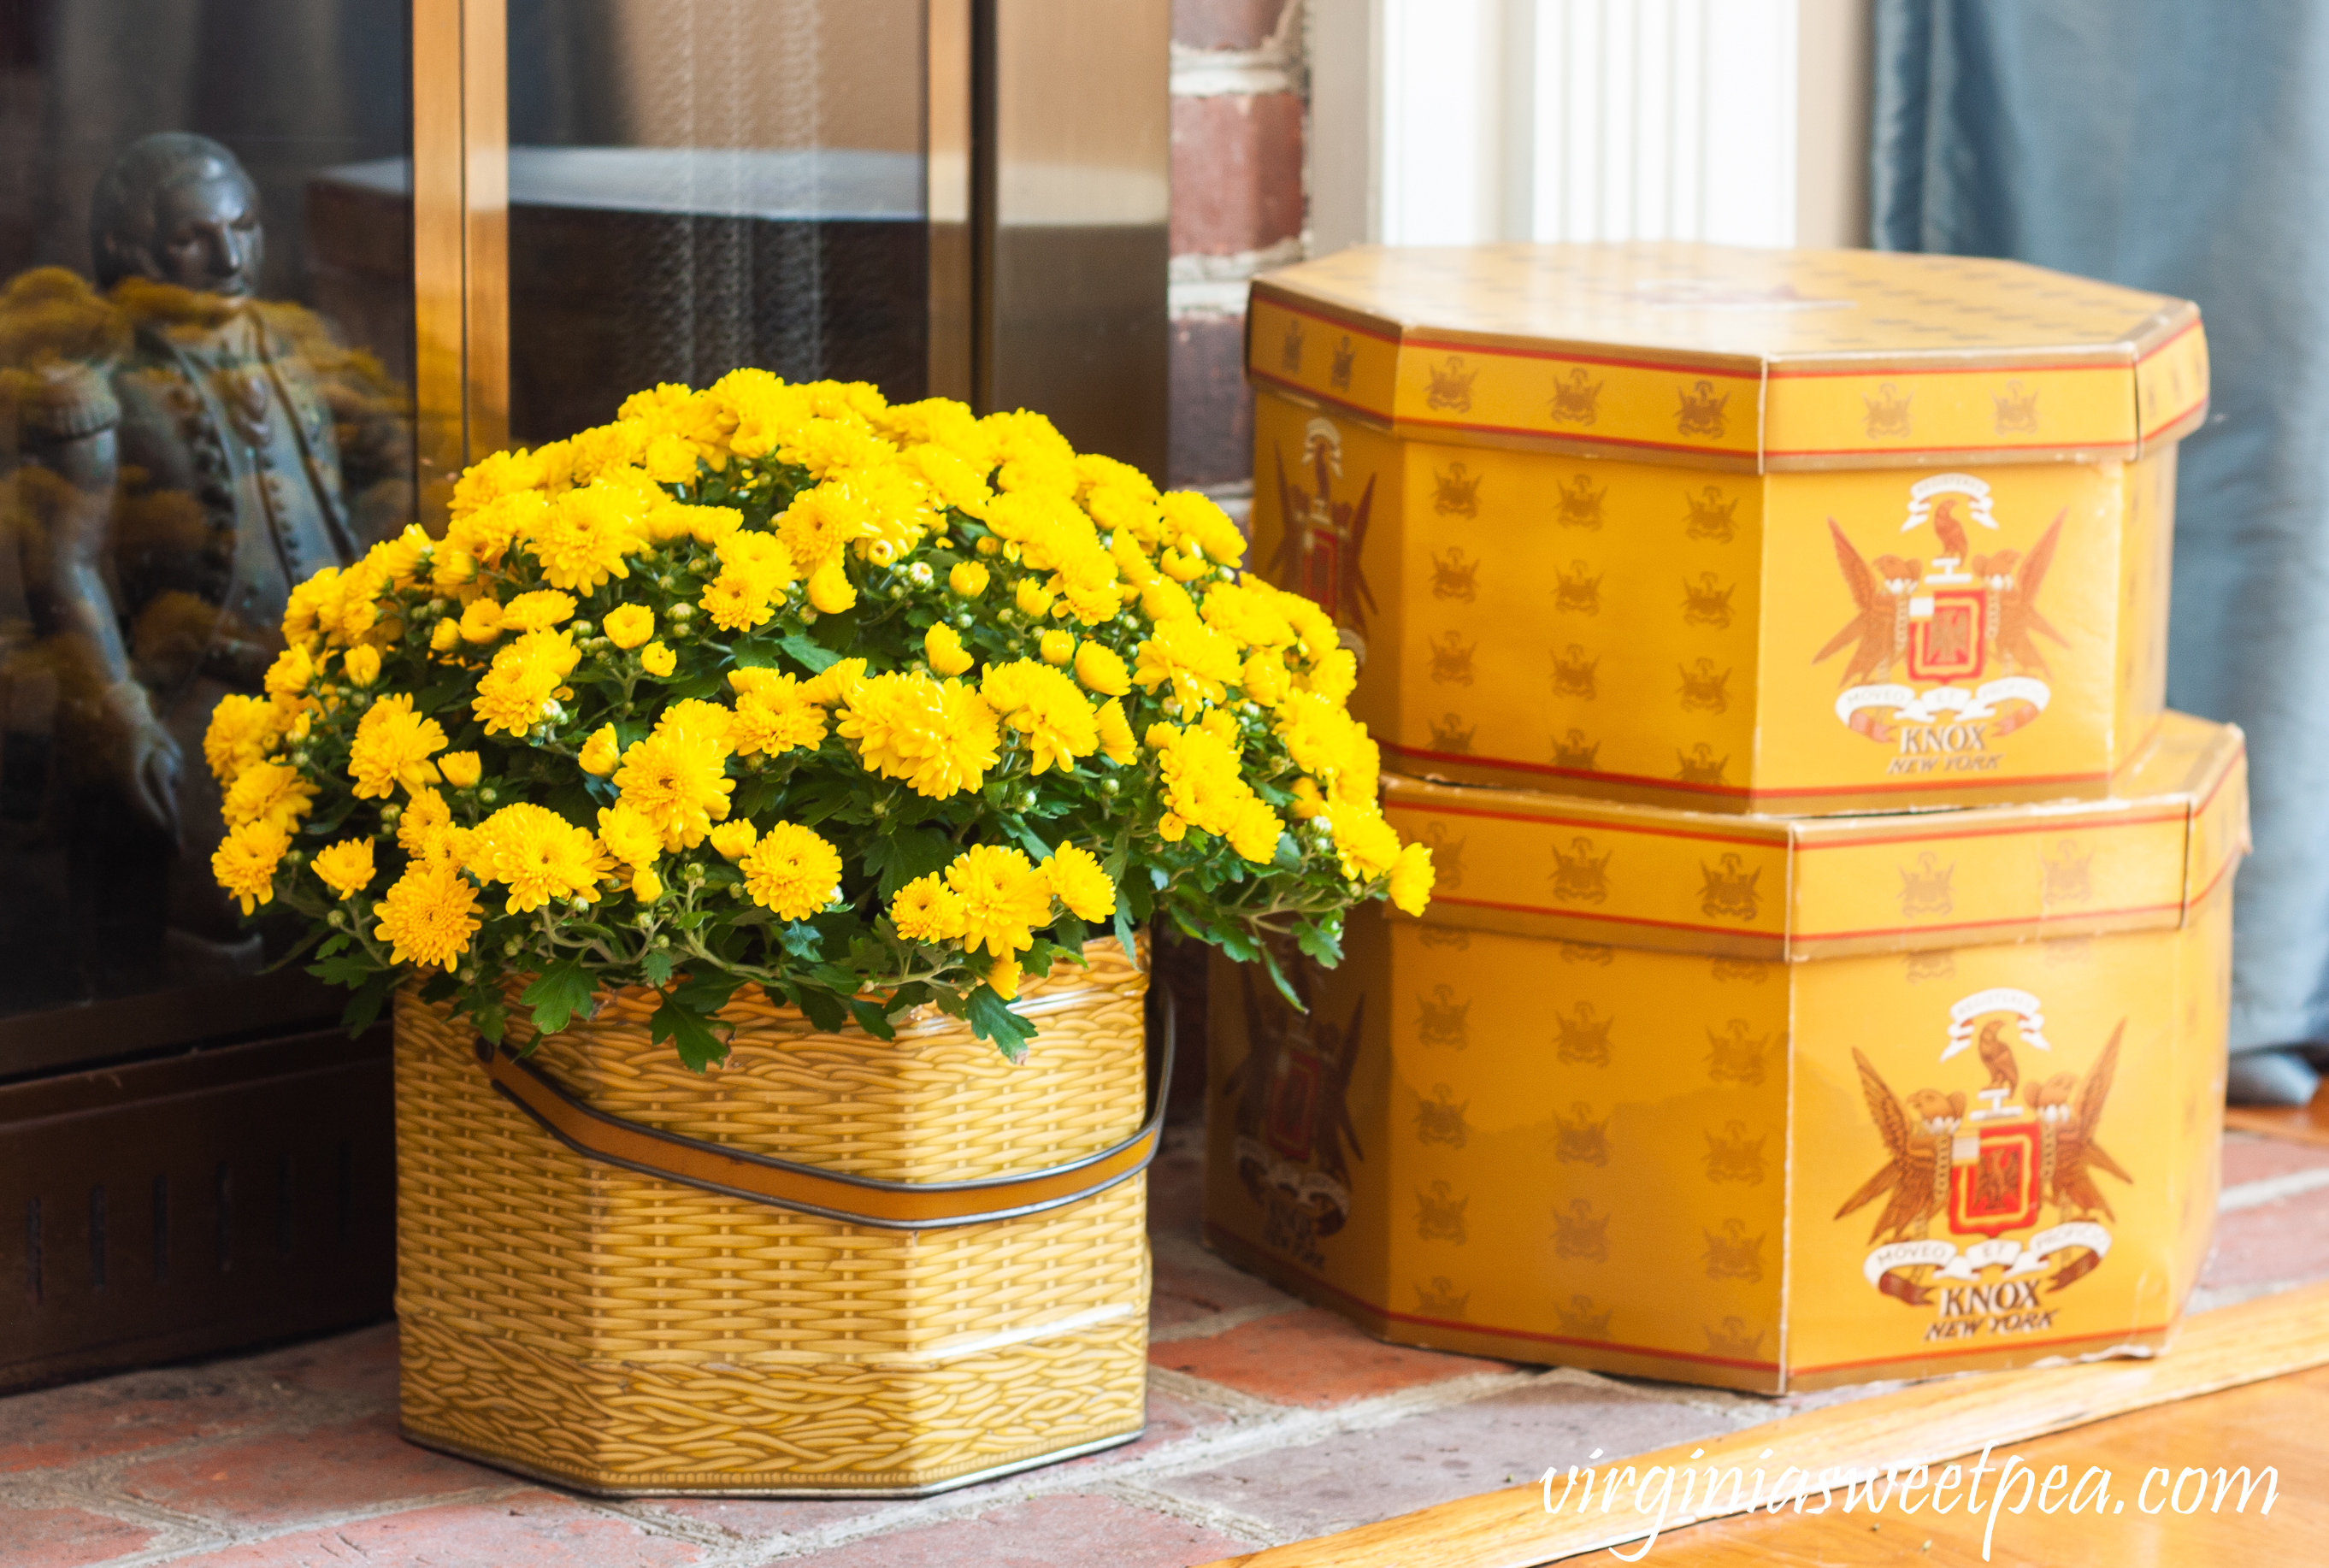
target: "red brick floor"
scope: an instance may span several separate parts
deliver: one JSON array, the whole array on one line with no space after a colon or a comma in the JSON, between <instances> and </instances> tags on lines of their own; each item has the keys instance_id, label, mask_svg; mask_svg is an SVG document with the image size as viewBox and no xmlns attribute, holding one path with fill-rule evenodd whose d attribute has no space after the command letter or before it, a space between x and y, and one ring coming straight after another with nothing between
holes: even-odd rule
<instances>
[{"instance_id":1,"label":"red brick floor","mask_svg":"<svg viewBox=\"0 0 2329 1568\"><path fill-rule=\"evenodd\" d=\"M779 1562L811 1568L1179 1568L1487 1490L1604 1450L1613 1457L1760 1422L1852 1391L1770 1401L1384 1346L1229 1267L1197 1245L1194 1141L1180 1133L1155 1172L1152 1233L1156 1256L1149 1432L1136 1444L1006 1480L916 1502L646 1500L610 1504L577 1497L405 1444L393 1434L395 1332L388 1325L255 1356L143 1373L0 1400L0 1566L16 1568L169 1563L183 1568L511 1568L572 1564L580 1568L753 1568ZM2235 1134L2226 1141L2226 1207L2195 1310L2329 1274L2329 1152Z\"/></svg>"}]
</instances>

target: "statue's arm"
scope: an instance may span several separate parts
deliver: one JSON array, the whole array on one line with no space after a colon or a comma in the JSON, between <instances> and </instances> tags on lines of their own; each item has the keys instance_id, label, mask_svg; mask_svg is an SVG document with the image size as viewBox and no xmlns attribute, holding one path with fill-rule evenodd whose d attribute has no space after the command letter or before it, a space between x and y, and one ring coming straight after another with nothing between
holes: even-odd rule
<instances>
[{"instance_id":1,"label":"statue's arm","mask_svg":"<svg viewBox=\"0 0 2329 1568\"><path fill-rule=\"evenodd\" d=\"M154 714L148 694L133 674L118 610L103 569L116 501L118 474L117 426L109 421L95 429L33 435L23 449L18 489L29 525L21 530L27 607L57 677L79 768L110 782L126 805L157 830L177 835L177 775L183 761L177 744Z\"/></svg>"}]
</instances>

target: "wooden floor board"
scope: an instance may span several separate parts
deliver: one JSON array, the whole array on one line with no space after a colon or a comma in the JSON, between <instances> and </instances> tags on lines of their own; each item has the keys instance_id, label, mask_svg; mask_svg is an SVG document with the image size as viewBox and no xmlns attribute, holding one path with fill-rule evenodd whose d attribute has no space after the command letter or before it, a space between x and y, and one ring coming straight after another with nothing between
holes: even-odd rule
<instances>
[{"instance_id":1,"label":"wooden floor board","mask_svg":"<svg viewBox=\"0 0 2329 1568\"><path fill-rule=\"evenodd\" d=\"M1987 1445L2009 1445L2329 1365L2329 1285L2315 1285L2192 1317L2164 1355L1938 1379L1853 1403L1811 1411L1701 1444L1684 1445L1626 1460L1639 1471L1659 1465L1716 1468L1794 1465L1812 1472L1888 1462L1938 1464L1979 1453ZM1224 1560L1212 1568L1532 1568L1643 1537L1648 1527L1615 1513L1544 1513L1539 1486L1528 1485L1439 1506L1331 1535ZM2070 1557L2072 1562L2209 1562L2211 1558L2104 1554ZM2187 1464L2223 1462L2221 1452L2197 1444ZM1901 1562L1897 1556L1834 1558L1839 1562ZM1872 1540L1866 1549L1891 1552L1893 1544ZM2318 1471L2308 1489L2320 1491ZM2328 1550L2310 1561L2329 1562Z\"/></svg>"},{"instance_id":2,"label":"wooden floor board","mask_svg":"<svg viewBox=\"0 0 2329 1568\"><path fill-rule=\"evenodd\" d=\"M2329 1148L2329 1083L2325 1083L2306 1107L2277 1108L2230 1107L2224 1118L2226 1129Z\"/></svg>"}]
</instances>

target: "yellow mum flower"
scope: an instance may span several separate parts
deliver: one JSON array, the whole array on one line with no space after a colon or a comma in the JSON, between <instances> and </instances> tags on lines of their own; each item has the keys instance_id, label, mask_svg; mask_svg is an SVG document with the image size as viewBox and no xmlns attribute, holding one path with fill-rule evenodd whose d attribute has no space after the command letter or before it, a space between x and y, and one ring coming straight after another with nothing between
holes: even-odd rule
<instances>
[{"instance_id":1,"label":"yellow mum flower","mask_svg":"<svg viewBox=\"0 0 2329 1568\"><path fill-rule=\"evenodd\" d=\"M500 629L521 633L548 629L570 619L578 603L572 595L554 590L543 589L519 594L501 607Z\"/></svg>"},{"instance_id":2,"label":"yellow mum flower","mask_svg":"<svg viewBox=\"0 0 2329 1568\"><path fill-rule=\"evenodd\" d=\"M691 848L702 842L712 822L726 819L734 783L723 776L729 749L723 740L684 726L662 729L627 748L614 778L623 803L644 817L655 827L665 850ZM629 858L609 842L609 848L621 858Z\"/></svg>"},{"instance_id":3,"label":"yellow mum flower","mask_svg":"<svg viewBox=\"0 0 2329 1568\"><path fill-rule=\"evenodd\" d=\"M396 827L397 843L409 855L420 856L439 831L449 828L452 820L449 808L438 791L432 789L423 789L412 792L403 808Z\"/></svg>"},{"instance_id":4,"label":"yellow mum flower","mask_svg":"<svg viewBox=\"0 0 2329 1568\"><path fill-rule=\"evenodd\" d=\"M290 845L289 834L282 827L268 820L254 820L231 828L212 856L212 868L219 885L238 901L243 915L272 901L272 883L277 868Z\"/></svg>"},{"instance_id":5,"label":"yellow mum flower","mask_svg":"<svg viewBox=\"0 0 2329 1568\"><path fill-rule=\"evenodd\" d=\"M737 861L752 848L758 838L757 829L748 819L739 818L721 824L709 832L708 840L716 853L731 862Z\"/></svg>"},{"instance_id":6,"label":"yellow mum flower","mask_svg":"<svg viewBox=\"0 0 2329 1568\"><path fill-rule=\"evenodd\" d=\"M856 682L837 728L844 737L856 741L861 761L869 770L907 781L917 793L936 800L980 787L998 756L999 732L996 713L976 690L957 679L939 681L919 672L886 674Z\"/></svg>"},{"instance_id":7,"label":"yellow mum flower","mask_svg":"<svg viewBox=\"0 0 2329 1568\"><path fill-rule=\"evenodd\" d=\"M230 827L263 821L289 832L312 810L315 789L293 767L285 763L260 761L242 770L225 792L221 808L223 820Z\"/></svg>"},{"instance_id":8,"label":"yellow mum flower","mask_svg":"<svg viewBox=\"0 0 2329 1568\"><path fill-rule=\"evenodd\" d=\"M1121 697L1130 691L1130 676L1122 657L1112 649L1095 640L1087 639L1077 647L1074 657L1074 672L1077 680L1089 691L1109 697Z\"/></svg>"},{"instance_id":9,"label":"yellow mum flower","mask_svg":"<svg viewBox=\"0 0 2329 1568\"><path fill-rule=\"evenodd\" d=\"M204 759L221 786L230 785L240 771L260 760L283 729L282 712L264 697L231 693L221 699L214 708L203 741Z\"/></svg>"},{"instance_id":10,"label":"yellow mum flower","mask_svg":"<svg viewBox=\"0 0 2329 1568\"><path fill-rule=\"evenodd\" d=\"M1436 874L1429 849L1420 843L1409 843L1402 847L1390 873L1389 893L1391 902L1400 912L1418 917L1424 912L1436 880Z\"/></svg>"},{"instance_id":11,"label":"yellow mum flower","mask_svg":"<svg viewBox=\"0 0 2329 1568\"><path fill-rule=\"evenodd\" d=\"M619 802L614 807L600 809L598 814L599 837L609 856L636 869L650 866L663 852L663 838L654 821L629 803Z\"/></svg>"},{"instance_id":12,"label":"yellow mum flower","mask_svg":"<svg viewBox=\"0 0 2329 1568\"><path fill-rule=\"evenodd\" d=\"M453 651L462 641L459 621L453 618L439 619L432 628L429 643L431 652L441 655Z\"/></svg>"},{"instance_id":13,"label":"yellow mum flower","mask_svg":"<svg viewBox=\"0 0 2329 1568\"><path fill-rule=\"evenodd\" d=\"M1098 711L1096 724L1100 751L1109 760L1119 765L1128 765L1136 760L1137 754L1135 740L1120 700L1112 698Z\"/></svg>"},{"instance_id":14,"label":"yellow mum flower","mask_svg":"<svg viewBox=\"0 0 2329 1568\"><path fill-rule=\"evenodd\" d=\"M457 789L471 788L477 783L482 774L482 760L476 751L448 752L436 761L444 781Z\"/></svg>"},{"instance_id":15,"label":"yellow mum flower","mask_svg":"<svg viewBox=\"0 0 2329 1568\"><path fill-rule=\"evenodd\" d=\"M1023 972L1015 955L993 959L983 980L1002 999L1006 1002L1015 999L1023 977Z\"/></svg>"},{"instance_id":16,"label":"yellow mum flower","mask_svg":"<svg viewBox=\"0 0 2329 1568\"><path fill-rule=\"evenodd\" d=\"M1050 880L1018 849L996 845L977 845L965 851L945 870L945 883L962 902L964 945L973 952L982 948L997 959L1005 959L1032 945L1032 930L1051 922L1052 889Z\"/></svg>"},{"instance_id":17,"label":"yellow mum flower","mask_svg":"<svg viewBox=\"0 0 2329 1568\"><path fill-rule=\"evenodd\" d=\"M1272 648L1249 654L1242 666L1240 681L1246 697L1267 707L1274 707L1283 701L1288 690L1289 678L1280 654Z\"/></svg>"},{"instance_id":18,"label":"yellow mum flower","mask_svg":"<svg viewBox=\"0 0 2329 1568\"><path fill-rule=\"evenodd\" d=\"M1240 653L1234 642L1194 619L1169 619L1155 626L1152 637L1137 646L1135 683L1150 693L1169 682L1183 714L1193 717L1200 706L1224 700L1227 684L1239 680L1241 675Z\"/></svg>"},{"instance_id":19,"label":"yellow mum flower","mask_svg":"<svg viewBox=\"0 0 2329 1568\"><path fill-rule=\"evenodd\" d=\"M776 520L777 534L797 568L814 574L842 561L847 544L872 530L872 523L864 503L843 486L817 486L797 495L786 512Z\"/></svg>"},{"instance_id":20,"label":"yellow mum flower","mask_svg":"<svg viewBox=\"0 0 2329 1568\"><path fill-rule=\"evenodd\" d=\"M590 833L545 808L524 801L502 807L475 830L468 846L468 869L485 879L508 886L507 907L512 913L529 912L555 900L593 897L600 874L597 844Z\"/></svg>"},{"instance_id":21,"label":"yellow mum flower","mask_svg":"<svg viewBox=\"0 0 2329 1568\"><path fill-rule=\"evenodd\" d=\"M1344 874L1354 881L1365 880L1392 871L1403 851L1396 833L1371 804L1339 803L1328 816Z\"/></svg>"},{"instance_id":22,"label":"yellow mum flower","mask_svg":"<svg viewBox=\"0 0 2329 1568\"><path fill-rule=\"evenodd\" d=\"M844 562L837 558L816 569L810 576L807 591L811 605L821 613L834 614L844 612L855 605L857 594L847 575Z\"/></svg>"},{"instance_id":23,"label":"yellow mum flower","mask_svg":"<svg viewBox=\"0 0 2329 1568\"><path fill-rule=\"evenodd\" d=\"M610 723L591 734L581 749L578 758L579 765L587 772L596 777L604 777L612 772L619 760L620 749L616 729Z\"/></svg>"},{"instance_id":24,"label":"yellow mum flower","mask_svg":"<svg viewBox=\"0 0 2329 1568\"><path fill-rule=\"evenodd\" d=\"M1242 534L1218 504L1200 493L1171 492L1159 498L1158 507L1166 526L1177 534L1178 543L1185 551L1193 546L1216 565L1236 566L1242 562L1247 544Z\"/></svg>"},{"instance_id":25,"label":"yellow mum flower","mask_svg":"<svg viewBox=\"0 0 2329 1568\"><path fill-rule=\"evenodd\" d=\"M297 696L306 690L314 673L314 663L305 646L295 641L277 656L263 677L264 689L270 694L289 697Z\"/></svg>"},{"instance_id":26,"label":"yellow mum flower","mask_svg":"<svg viewBox=\"0 0 2329 1568\"><path fill-rule=\"evenodd\" d=\"M373 841L367 837L354 837L334 843L315 855L312 864L317 877L335 891L342 902L369 886L376 875Z\"/></svg>"},{"instance_id":27,"label":"yellow mum flower","mask_svg":"<svg viewBox=\"0 0 2329 1568\"><path fill-rule=\"evenodd\" d=\"M802 685L802 694L810 702L825 705L844 704L853 700L865 681L866 660L853 657L840 659Z\"/></svg>"},{"instance_id":28,"label":"yellow mum flower","mask_svg":"<svg viewBox=\"0 0 2329 1568\"><path fill-rule=\"evenodd\" d=\"M797 748L815 748L822 744L828 730L825 712L809 699L806 684L787 674L766 669L739 669L730 673L729 683L739 697L727 734L734 752L748 756L761 753L774 756Z\"/></svg>"},{"instance_id":29,"label":"yellow mum flower","mask_svg":"<svg viewBox=\"0 0 2329 1568\"><path fill-rule=\"evenodd\" d=\"M1089 922L1112 919L1117 904L1116 886L1097 858L1088 851L1072 844L1062 844L1042 867L1057 899L1077 916Z\"/></svg>"},{"instance_id":30,"label":"yellow mum flower","mask_svg":"<svg viewBox=\"0 0 2329 1568\"><path fill-rule=\"evenodd\" d=\"M731 631L749 630L763 624L774 615L773 601L782 597L799 576L789 550L778 538L764 533L737 531L721 541L716 550L724 569L706 589L699 602L717 626Z\"/></svg>"},{"instance_id":31,"label":"yellow mum flower","mask_svg":"<svg viewBox=\"0 0 2329 1568\"><path fill-rule=\"evenodd\" d=\"M1274 857L1284 829L1283 822L1265 801L1249 793L1239 800L1232 808L1226 836L1233 850L1250 864L1268 864Z\"/></svg>"},{"instance_id":32,"label":"yellow mum flower","mask_svg":"<svg viewBox=\"0 0 2329 1568\"><path fill-rule=\"evenodd\" d=\"M1048 616L1056 597L1039 582L1031 578L1021 580L1016 590L1014 602L1021 612L1032 619L1040 619Z\"/></svg>"},{"instance_id":33,"label":"yellow mum flower","mask_svg":"<svg viewBox=\"0 0 2329 1568\"><path fill-rule=\"evenodd\" d=\"M453 863L436 863L410 866L381 902L375 938L391 944L391 960L454 970L480 925L475 889Z\"/></svg>"},{"instance_id":34,"label":"yellow mum flower","mask_svg":"<svg viewBox=\"0 0 2329 1568\"><path fill-rule=\"evenodd\" d=\"M934 624L928 628L923 638L924 654L933 671L941 675L948 676L960 675L971 667L976 660L965 647L954 628L941 622Z\"/></svg>"},{"instance_id":35,"label":"yellow mum flower","mask_svg":"<svg viewBox=\"0 0 2329 1568\"><path fill-rule=\"evenodd\" d=\"M343 658L343 672L348 683L359 688L368 688L378 679L382 661L378 648L369 645L360 645L347 650Z\"/></svg>"},{"instance_id":36,"label":"yellow mum flower","mask_svg":"<svg viewBox=\"0 0 2329 1568\"><path fill-rule=\"evenodd\" d=\"M659 639L648 643L640 654L641 665L646 672L659 678L667 678L674 672L676 665L676 654Z\"/></svg>"},{"instance_id":37,"label":"yellow mum flower","mask_svg":"<svg viewBox=\"0 0 2329 1568\"><path fill-rule=\"evenodd\" d=\"M1350 650L1337 647L1325 653L1297 679L1297 685L1330 703L1340 704L1346 701L1356 686L1356 658Z\"/></svg>"},{"instance_id":38,"label":"yellow mum flower","mask_svg":"<svg viewBox=\"0 0 2329 1568\"><path fill-rule=\"evenodd\" d=\"M981 684L981 694L1004 723L1025 737L1032 752L1032 771L1039 776L1055 767L1071 768L1074 760L1098 750L1098 720L1085 695L1064 673L1040 663L1020 660L988 666Z\"/></svg>"},{"instance_id":39,"label":"yellow mum flower","mask_svg":"<svg viewBox=\"0 0 2329 1568\"><path fill-rule=\"evenodd\" d=\"M964 934L966 916L962 900L936 873L912 880L896 892L888 912L900 936L910 941L938 944L956 940Z\"/></svg>"},{"instance_id":40,"label":"yellow mum flower","mask_svg":"<svg viewBox=\"0 0 2329 1568\"><path fill-rule=\"evenodd\" d=\"M745 890L755 902L786 920L803 920L826 906L837 893L843 870L842 857L834 846L811 829L790 822L775 823L738 863L745 877Z\"/></svg>"},{"instance_id":41,"label":"yellow mum flower","mask_svg":"<svg viewBox=\"0 0 2329 1568\"><path fill-rule=\"evenodd\" d=\"M957 563L949 572L948 581L951 591L965 598L978 598L991 581L989 570L982 563L973 561L963 561Z\"/></svg>"},{"instance_id":42,"label":"yellow mum flower","mask_svg":"<svg viewBox=\"0 0 2329 1568\"><path fill-rule=\"evenodd\" d=\"M1074 656L1076 640L1070 633L1060 628L1051 628L1044 631L1039 640L1039 652L1043 663L1054 666L1067 666Z\"/></svg>"},{"instance_id":43,"label":"yellow mum flower","mask_svg":"<svg viewBox=\"0 0 2329 1568\"><path fill-rule=\"evenodd\" d=\"M1190 827L1227 837L1241 858L1260 864L1272 859L1282 827L1273 812L1255 796L1240 773L1237 749L1214 732L1196 725L1179 730L1160 723L1152 727L1148 739L1157 751L1170 811L1159 827L1168 842L1178 842L1182 827Z\"/></svg>"},{"instance_id":44,"label":"yellow mum flower","mask_svg":"<svg viewBox=\"0 0 2329 1568\"><path fill-rule=\"evenodd\" d=\"M555 588L593 592L611 578L628 578L626 557L643 549L646 543L645 518L655 496L643 486L636 487L618 478L601 477L582 489L569 491L541 514L527 533L528 548L542 565L544 578Z\"/></svg>"},{"instance_id":45,"label":"yellow mum flower","mask_svg":"<svg viewBox=\"0 0 2329 1568\"><path fill-rule=\"evenodd\" d=\"M569 631L537 630L526 633L496 653L490 667L481 680L471 707L488 734L521 735L539 723L580 659Z\"/></svg>"},{"instance_id":46,"label":"yellow mum flower","mask_svg":"<svg viewBox=\"0 0 2329 1568\"><path fill-rule=\"evenodd\" d=\"M635 604L625 604L609 610L602 622L606 634L617 647L627 650L637 647L653 637L655 615L650 608Z\"/></svg>"},{"instance_id":47,"label":"yellow mum flower","mask_svg":"<svg viewBox=\"0 0 2329 1568\"><path fill-rule=\"evenodd\" d=\"M1278 591L1254 579L1217 584L1205 593L1201 612L1205 622L1246 648L1283 648L1296 642L1296 630L1280 606Z\"/></svg>"},{"instance_id":48,"label":"yellow mum flower","mask_svg":"<svg viewBox=\"0 0 2329 1568\"><path fill-rule=\"evenodd\" d=\"M487 597L470 601L464 611L459 623L459 634L464 640L476 645L495 641L501 635L503 609L498 602Z\"/></svg>"},{"instance_id":49,"label":"yellow mum flower","mask_svg":"<svg viewBox=\"0 0 2329 1568\"><path fill-rule=\"evenodd\" d=\"M655 727L655 734L684 732L717 743L723 753L734 750L731 735L735 715L733 711L719 704L697 699L686 699L669 705L659 717Z\"/></svg>"},{"instance_id":50,"label":"yellow mum flower","mask_svg":"<svg viewBox=\"0 0 2329 1568\"><path fill-rule=\"evenodd\" d=\"M399 785L412 792L439 780L439 773L428 759L448 745L445 732L436 721L417 714L410 695L392 692L374 700L360 720L351 748L348 774L355 782L354 794L361 798L388 798Z\"/></svg>"}]
</instances>

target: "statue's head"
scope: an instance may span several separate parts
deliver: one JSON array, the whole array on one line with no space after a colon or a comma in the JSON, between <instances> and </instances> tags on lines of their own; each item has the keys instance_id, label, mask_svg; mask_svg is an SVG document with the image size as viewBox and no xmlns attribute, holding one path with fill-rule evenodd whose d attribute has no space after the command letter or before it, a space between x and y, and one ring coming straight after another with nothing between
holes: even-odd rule
<instances>
[{"instance_id":1,"label":"statue's head","mask_svg":"<svg viewBox=\"0 0 2329 1568\"><path fill-rule=\"evenodd\" d=\"M99 181L91 204L90 234L95 272L100 288L133 276L207 293L247 297L257 289L265 256L257 189L233 154L212 139L190 134L166 133L145 137L123 149Z\"/></svg>"}]
</instances>

